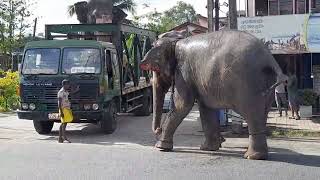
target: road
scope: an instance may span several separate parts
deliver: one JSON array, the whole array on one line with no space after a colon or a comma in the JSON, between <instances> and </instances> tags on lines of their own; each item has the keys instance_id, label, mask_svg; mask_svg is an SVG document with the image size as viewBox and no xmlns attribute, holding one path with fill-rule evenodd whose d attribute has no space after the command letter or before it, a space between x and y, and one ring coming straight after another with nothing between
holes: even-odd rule
<instances>
[{"instance_id":1,"label":"road","mask_svg":"<svg viewBox=\"0 0 320 180\"><path fill-rule=\"evenodd\" d=\"M175 152L160 152L153 148L155 141L151 129L151 117L136 117L123 115L119 117L119 127L113 135L103 135L97 126L88 124L73 124L68 127L71 144L57 144L58 126L56 124L51 135L38 135L33 129L33 125L31 121L18 120L14 114L0 114L0 179L36 179L55 180L108 179L112 180L117 179L151 180L174 179L219 179L268 180L272 179L287 180L299 180L303 179L318 180L320 176L320 139L269 139L270 155L270 161L258 161L246 160L242 158L248 142L246 138L227 138L220 151L214 152L199 151L199 146L203 140L203 135L197 119L199 115L198 110L193 110L178 129L174 139Z\"/></svg>"}]
</instances>

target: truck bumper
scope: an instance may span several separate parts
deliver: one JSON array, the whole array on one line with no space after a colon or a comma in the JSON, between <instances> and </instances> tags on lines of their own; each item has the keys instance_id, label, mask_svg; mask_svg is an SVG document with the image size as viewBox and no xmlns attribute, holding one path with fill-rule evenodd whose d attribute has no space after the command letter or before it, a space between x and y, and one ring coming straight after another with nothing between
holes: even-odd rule
<instances>
[{"instance_id":1,"label":"truck bumper","mask_svg":"<svg viewBox=\"0 0 320 180\"><path fill-rule=\"evenodd\" d=\"M74 121L72 122L80 122L97 121L101 119L103 115L102 111L73 111ZM50 112L32 111L24 111L18 110L17 114L18 114L19 119L33 120L44 121L55 121L59 122L60 121L59 119L55 119L53 120L48 118L48 114L50 114Z\"/></svg>"}]
</instances>

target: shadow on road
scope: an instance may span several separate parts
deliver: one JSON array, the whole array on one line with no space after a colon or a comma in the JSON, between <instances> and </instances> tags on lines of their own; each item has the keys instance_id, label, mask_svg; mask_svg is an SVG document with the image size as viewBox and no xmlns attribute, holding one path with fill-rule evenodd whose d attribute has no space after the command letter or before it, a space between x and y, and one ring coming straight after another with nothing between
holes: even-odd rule
<instances>
[{"instance_id":1,"label":"shadow on road","mask_svg":"<svg viewBox=\"0 0 320 180\"><path fill-rule=\"evenodd\" d=\"M150 121L148 121L144 118L137 117L131 116L119 116L118 127L113 134L104 134L101 130L98 125L92 124L73 124L67 126L67 135L70 140L74 143L88 144L105 145L115 145L132 143L141 145L146 146L153 146L155 142L155 139L151 130L151 123L151 117L147 117ZM39 140L57 141L58 137L58 131L56 130L50 134L45 137L47 138L42 138ZM77 125L77 128L72 127Z\"/></svg>"},{"instance_id":2,"label":"shadow on road","mask_svg":"<svg viewBox=\"0 0 320 180\"><path fill-rule=\"evenodd\" d=\"M155 143L155 138L151 129L151 117L142 118L130 116L119 117L118 129L114 133L109 135L103 134L97 125L89 124L78 124L76 129L70 128L67 133L68 138L74 143L86 144L105 145L109 146L116 145L118 146L130 144L136 144L144 146L153 147ZM170 153L203 154L201 155L230 157L234 158L241 159L246 150L246 145L242 144L228 143L218 151L213 152L203 151L199 150L199 147L203 140L203 133L199 133L201 130L197 121L187 121L189 120L183 122L176 132L174 139L174 145L176 148ZM288 149L285 149L270 147L269 161L289 163L291 164L315 167L320 167L320 156L301 154ZM273 140L286 141L302 141L306 143L313 143L318 140L310 139L288 139L272 138ZM58 131L53 131L50 135L40 140L57 141ZM225 138L237 138L241 139L243 138L247 139L247 135L242 136L236 135L230 135ZM182 147L191 147L189 148L180 148Z\"/></svg>"},{"instance_id":3,"label":"shadow on road","mask_svg":"<svg viewBox=\"0 0 320 180\"><path fill-rule=\"evenodd\" d=\"M267 161L279 162L283 162L292 164L299 165L314 167L320 167L320 156L312 155L306 155L295 152L287 149L277 148L270 148L269 156L269 160Z\"/></svg>"}]
</instances>

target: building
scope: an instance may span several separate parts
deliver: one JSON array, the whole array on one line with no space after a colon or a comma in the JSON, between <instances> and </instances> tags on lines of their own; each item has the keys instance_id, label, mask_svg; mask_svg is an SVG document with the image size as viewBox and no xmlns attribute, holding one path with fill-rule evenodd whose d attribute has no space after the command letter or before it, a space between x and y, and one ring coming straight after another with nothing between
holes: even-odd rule
<instances>
[{"instance_id":1,"label":"building","mask_svg":"<svg viewBox=\"0 0 320 180\"><path fill-rule=\"evenodd\" d=\"M303 89L307 88L312 89L320 95L320 33L319 29L320 25L320 0L246 0L246 11L247 17L242 17L238 18L238 29L252 34L262 40L272 53L284 72L292 71L296 73L298 80L299 88Z\"/></svg>"},{"instance_id":2,"label":"building","mask_svg":"<svg viewBox=\"0 0 320 180\"><path fill-rule=\"evenodd\" d=\"M186 22L173 28L172 30L181 31L179 32L183 31L187 32L188 36L196 35L199 34L208 32L208 18L198 14L195 22ZM220 27L221 30L227 27L228 21L226 17L220 17L219 23Z\"/></svg>"},{"instance_id":3,"label":"building","mask_svg":"<svg viewBox=\"0 0 320 180\"><path fill-rule=\"evenodd\" d=\"M320 8L320 1L318 0L246 0L246 8L247 16L251 17L256 16L268 16L279 15L298 14L306 14L310 12L319 12Z\"/></svg>"},{"instance_id":4,"label":"building","mask_svg":"<svg viewBox=\"0 0 320 180\"><path fill-rule=\"evenodd\" d=\"M317 30L320 25L320 14L316 13L320 11L320 0L246 0L246 12L248 17L238 19L238 29L249 32L262 40L269 48L274 55L284 71L292 70L295 71L299 79L299 88L312 88L320 94L320 84L316 85L320 82L320 74L318 75L320 68L320 42L317 37L320 37L319 31Z\"/></svg>"}]
</instances>

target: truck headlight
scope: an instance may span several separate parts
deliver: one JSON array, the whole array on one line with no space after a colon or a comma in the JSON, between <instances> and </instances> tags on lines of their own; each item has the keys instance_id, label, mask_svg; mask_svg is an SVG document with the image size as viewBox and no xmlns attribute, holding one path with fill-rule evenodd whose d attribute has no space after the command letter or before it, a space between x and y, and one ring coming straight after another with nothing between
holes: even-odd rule
<instances>
[{"instance_id":1,"label":"truck headlight","mask_svg":"<svg viewBox=\"0 0 320 180\"><path fill-rule=\"evenodd\" d=\"M35 110L36 109L36 105L34 103L30 103L32 104L29 104L29 109L31 110Z\"/></svg>"},{"instance_id":2,"label":"truck headlight","mask_svg":"<svg viewBox=\"0 0 320 180\"><path fill-rule=\"evenodd\" d=\"M84 106L84 110L90 110L91 109L91 105L89 104L85 104Z\"/></svg>"},{"instance_id":3,"label":"truck headlight","mask_svg":"<svg viewBox=\"0 0 320 180\"><path fill-rule=\"evenodd\" d=\"M93 104L92 107L93 110L98 110L99 109L99 105L97 104Z\"/></svg>"},{"instance_id":4,"label":"truck headlight","mask_svg":"<svg viewBox=\"0 0 320 180\"><path fill-rule=\"evenodd\" d=\"M30 106L26 103L21 103L21 107L23 110L27 110L29 107Z\"/></svg>"}]
</instances>

